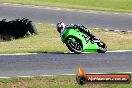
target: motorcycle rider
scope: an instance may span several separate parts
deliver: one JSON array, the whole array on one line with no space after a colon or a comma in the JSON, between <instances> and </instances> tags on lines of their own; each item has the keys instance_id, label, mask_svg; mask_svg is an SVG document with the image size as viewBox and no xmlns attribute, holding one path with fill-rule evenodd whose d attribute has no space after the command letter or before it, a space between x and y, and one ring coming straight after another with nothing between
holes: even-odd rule
<instances>
[{"instance_id":1,"label":"motorcycle rider","mask_svg":"<svg viewBox=\"0 0 132 88\"><path fill-rule=\"evenodd\" d=\"M61 35L64 30L70 29L74 29L78 28L80 31L81 32L85 33L86 35L90 36L92 44L93 42L92 43L93 39L97 39L85 26L81 25L81 26L78 24L71 24L65 25L64 22L59 22L58 24L57 22L56 28L57 30L60 34Z\"/></svg>"}]
</instances>

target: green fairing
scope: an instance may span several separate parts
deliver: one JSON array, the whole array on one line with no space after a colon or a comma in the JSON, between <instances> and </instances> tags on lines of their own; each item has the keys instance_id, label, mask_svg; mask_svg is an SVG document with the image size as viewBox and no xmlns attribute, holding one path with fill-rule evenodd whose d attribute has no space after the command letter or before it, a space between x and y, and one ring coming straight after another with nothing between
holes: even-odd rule
<instances>
[{"instance_id":1,"label":"green fairing","mask_svg":"<svg viewBox=\"0 0 132 88\"><path fill-rule=\"evenodd\" d=\"M67 38L73 36L71 37L75 37L79 39L82 43L83 48L82 52L97 52L97 51L99 48L97 44L97 43L92 44L89 39L91 37L88 37L83 33L78 30L80 29L67 29L63 31L61 35L61 39L64 44L65 42L65 41ZM74 40L73 39L73 41L74 41Z\"/></svg>"}]
</instances>

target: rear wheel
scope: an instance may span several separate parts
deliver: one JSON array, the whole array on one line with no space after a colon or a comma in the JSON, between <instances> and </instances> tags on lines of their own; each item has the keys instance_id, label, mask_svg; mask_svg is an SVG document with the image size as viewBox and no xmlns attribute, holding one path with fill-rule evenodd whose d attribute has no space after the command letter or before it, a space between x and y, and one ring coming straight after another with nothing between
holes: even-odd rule
<instances>
[{"instance_id":1,"label":"rear wheel","mask_svg":"<svg viewBox=\"0 0 132 88\"><path fill-rule=\"evenodd\" d=\"M100 53L105 53L107 51L107 47L105 43L102 41L98 43L99 49L97 52Z\"/></svg>"},{"instance_id":2,"label":"rear wheel","mask_svg":"<svg viewBox=\"0 0 132 88\"><path fill-rule=\"evenodd\" d=\"M68 47L71 52L78 53L78 54L82 52L82 44L80 40L80 39L74 37L70 37L66 39L66 43L65 41L67 47Z\"/></svg>"}]
</instances>

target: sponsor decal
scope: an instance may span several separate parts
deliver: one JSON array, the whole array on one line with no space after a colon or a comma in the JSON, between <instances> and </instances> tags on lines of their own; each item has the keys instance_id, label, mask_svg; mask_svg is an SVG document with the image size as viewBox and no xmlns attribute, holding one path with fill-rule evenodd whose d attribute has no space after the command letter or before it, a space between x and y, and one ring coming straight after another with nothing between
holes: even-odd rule
<instances>
[{"instance_id":1,"label":"sponsor decal","mask_svg":"<svg viewBox=\"0 0 132 88\"><path fill-rule=\"evenodd\" d=\"M98 74L100 73L96 74L86 74L85 70L81 67L79 67L77 77L76 75L76 80L78 84L82 85L88 83L130 83L131 81L131 75L127 74L118 74L114 73L112 74Z\"/></svg>"}]
</instances>

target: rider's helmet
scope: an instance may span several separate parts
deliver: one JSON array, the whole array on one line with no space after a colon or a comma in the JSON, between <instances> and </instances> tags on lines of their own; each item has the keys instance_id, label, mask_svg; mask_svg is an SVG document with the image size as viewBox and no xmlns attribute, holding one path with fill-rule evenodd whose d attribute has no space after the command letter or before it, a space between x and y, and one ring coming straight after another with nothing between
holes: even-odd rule
<instances>
[{"instance_id":1,"label":"rider's helmet","mask_svg":"<svg viewBox=\"0 0 132 88\"><path fill-rule=\"evenodd\" d=\"M59 22L58 24L57 22L56 28L59 33L61 33L61 32L65 27L65 26L64 22Z\"/></svg>"}]
</instances>

